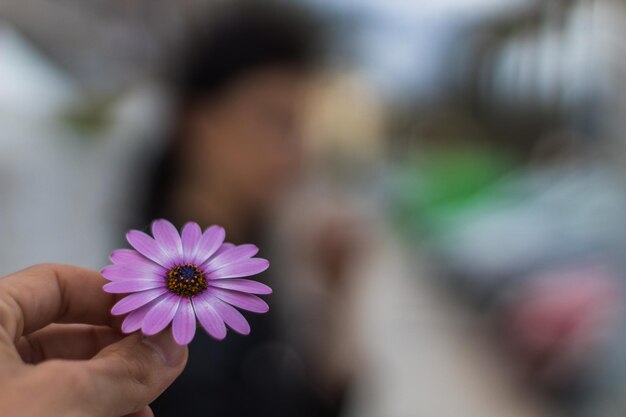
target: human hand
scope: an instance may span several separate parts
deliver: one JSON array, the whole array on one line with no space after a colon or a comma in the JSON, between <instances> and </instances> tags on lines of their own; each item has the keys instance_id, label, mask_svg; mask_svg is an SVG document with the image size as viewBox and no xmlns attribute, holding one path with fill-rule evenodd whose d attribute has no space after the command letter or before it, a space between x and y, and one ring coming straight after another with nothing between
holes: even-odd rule
<instances>
[{"instance_id":1,"label":"human hand","mask_svg":"<svg viewBox=\"0 0 626 417\"><path fill-rule=\"evenodd\" d=\"M164 391L182 371L187 359L187 348L176 345L168 331L146 339L138 333L125 336L116 329L117 320L108 312L115 301L114 295L105 293L101 288L106 282L98 272L65 265L41 265L32 267L0 279L0 409L3 417L64 416L117 417L127 415L146 417L153 416L148 404Z\"/></svg>"},{"instance_id":2,"label":"human hand","mask_svg":"<svg viewBox=\"0 0 626 417\"><path fill-rule=\"evenodd\" d=\"M359 259L363 259L371 239L367 223L357 213L346 206L336 205L327 205L318 211L316 218L311 220L312 225L311 234L311 254L321 273L321 277L330 288L336 288L348 283L353 276L350 269Z\"/></svg>"}]
</instances>

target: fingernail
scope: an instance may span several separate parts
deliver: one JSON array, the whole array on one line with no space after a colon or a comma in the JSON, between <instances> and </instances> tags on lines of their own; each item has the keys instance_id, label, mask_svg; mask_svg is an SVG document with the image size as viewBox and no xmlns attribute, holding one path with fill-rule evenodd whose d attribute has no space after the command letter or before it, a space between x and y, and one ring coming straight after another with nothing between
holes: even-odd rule
<instances>
[{"instance_id":1,"label":"fingernail","mask_svg":"<svg viewBox=\"0 0 626 417\"><path fill-rule=\"evenodd\" d=\"M167 366L173 367L179 365L185 356L186 348L187 347L178 345L173 339L170 332L165 331L153 336L142 336L142 342L153 349L160 355Z\"/></svg>"}]
</instances>

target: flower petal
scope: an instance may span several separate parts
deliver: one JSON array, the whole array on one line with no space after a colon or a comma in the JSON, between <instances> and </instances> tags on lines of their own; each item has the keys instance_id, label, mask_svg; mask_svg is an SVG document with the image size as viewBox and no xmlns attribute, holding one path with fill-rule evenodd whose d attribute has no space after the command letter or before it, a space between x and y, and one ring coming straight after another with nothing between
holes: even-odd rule
<instances>
[{"instance_id":1,"label":"flower petal","mask_svg":"<svg viewBox=\"0 0 626 417\"><path fill-rule=\"evenodd\" d=\"M131 333L138 330L142 327L145 317L150 310L166 296L161 296L140 308L129 313L124 320L122 324L121 329L123 333Z\"/></svg>"},{"instance_id":2,"label":"flower petal","mask_svg":"<svg viewBox=\"0 0 626 417\"><path fill-rule=\"evenodd\" d=\"M199 322L207 333L216 339L221 340L226 336L226 328L223 320L211 305L207 302L206 298L203 294L192 299L194 309Z\"/></svg>"},{"instance_id":3,"label":"flower petal","mask_svg":"<svg viewBox=\"0 0 626 417\"><path fill-rule=\"evenodd\" d=\"M183 248L181 238L175 226L167 220L161 219L153 221L152 225L152 232L155 240L165 255L168 259L170 265L182 262Z\"/></svg>"},{"instance_id":4,"label":"flower petal","mask_svg":"<svg viewBox=\"0 0 626 417\"><path fill-rule=\"evenodd\" d=\"M250 333L250 325L243 315L236 309L229 304L215 297L211 297L208 301L215 310L227 325L235 331L241 334L246 335Z\"/></svg>"},{"instance_id":5,"label":"flower petal","mask_svg":"<svg viewBox=\"0 0 626 417\"><path fill-rule=\"evenodd\" d=\"M122 264L137 259L139 257L147 259L140 254L136 251L132 249L119 249L113 251L109 257L110 261L114 264Z\"/></svg>"},{"instance_id":6,"label":"flower petal","mask_svg":"<svg viewBox=\"0 0 626 417\"><path fill-rule=\"evenodd\" d=\"M131 230L126 235L128 242L140 253L149 259L168 269L171 266L168 255L164 253L159 244L151 237L146 233L136 230Z\"/></svg>"},{"instance_id":7,"label":"flower petal","mask_svg":"<svg viewBox=\"0 0 626 417\"><path fill-rule=\"evenodd\" d=\"M131 249L120 249L112 252L110 259L113 264L126 266L133 269L157 272L168 272L165 268L149 259L144 256L135 250Z\"/></svg>"},{"instance_id":8,"label":"flower petal","mask_svg":"<svg viewBox=\"0 0 626 417\"><path fill-rule=\"evenodd\" d=\"M166 288L162 287L148 290L131 294L122 299L115 304L111 310L112 315L122 315L138 309L153 300L168 292Z\"/></svg>"},{"instance_id":9,"label":"flower petal","mask_svg":"<svg viewBox=\"0 0 626 417\"><path fill-rule=\"evenodd\" d=\"M165 287L165 281L138 279L129 280L114 281L104 285L103 288L106 292L113 293L130 293L139 291L143 291L156 288Z\"/></svg>"},{"instance_id":10,"label":"flower petal","mask_svg":"<svg viewBox=\"0 0 626 417\"><path fill-rule=\"evenodd\" d=\"M196 318L190 298L182 298L178 307L178 311L174 317L172 324L172 331L174 339L179 345L186 345L190 343L195 335L196 327Z\"/></svg>"},{"instance_id":11,"label":"flower petal","mask_svg":"<svg viewBox=\"0 0 626 417\"><path fill-rule=\"evenodd\" d=\"M107 266L102 269L101 274L107 279L111 281L116 281L140 279L141 280L162 280L165 275L166 277L166 272L162 267L160 272L144 271L135 269L125 265L117 265L113 264Z\"/></svg>"},{"instance_id":12,"label":"flower petal","mask_svg":"<svg viewBox=\"0 0 626 417\"><path fill-rule=\"evenodd\" d=\"M210 286L220 288L238 291L247 293L256 294L272 294L272 289L268 286L262 283L256 281L244 279L236 279L213 279L208 282Z\"/></svg>"},{"instance_id":13,"label":"flower petal","mask_svg":"<svg viewBox=\"0 0 626 417\"><path fill-rule=\"evenodd\" d=\"M213 271L221 268L229 264L242 262L247 260L258 253L259 250L257 246L250 244L245 244L243 245L237 246L224 250L219 254L215 255L208 260L205 267L206 271Z\"/></svg>"},{"instance_id":14,"label":"flower petal","mask_svg":"<svg viewBox=\"0 0 626 417\"><path fill-rule=\"evenodd\" d=\"M245 261L227 265L217 270L208 273L206 278L214 279L233 278L254 275L264 271L269 267L269 261L261 258L253 258Z\"/></svg>"},{"instance_id":15,"label":"flower petal","mask_svg":"<svg viewBox=\"0 0 626 417\"><path fill-rule=\"evenodd\" d=\"M191 262L195 253L196 248L197 244L202 236L202 232L200 227L197 223L189 222L184 225L182 232L183 258L186 263Z\"/></svg>"},{"instance_id":16,"label":"flower petal","mask_svg":"<svg viewBox=\"0 0 626 417\"><path fill-rule=\"evenodd\" d=\"M200 239L196 247L192 262L197 265L199 265L203 263L217 251L224 241L225 235L225 229L219 226L212 226L207 228Z\"/></svg>"},{"instance_id":17,"label":"flower petal","mask_svg":"<svg viewBox=\"0 0 626 417\"><path fill-rule=\"evenodd\" d=\"M223 243L213 255L213 257L215 257L225 251L235 247L236 245L226 242L227 243Z\"/></svg>"},{"instance_id":18,"label":"flower petal","mask_svg":"<svg viewBox=\"0 0 626 417\"><path fill-rule=\"evenodd\" d=\"M208 295L211 294L231 305L249 311L259 313L264 313L268 311L269 307L265 301L254 295L230 290L215 288L212 287L204 293Z\"/></svg>"},{"instance_id":19,"label":"flower petal","mask_svg":"<svg viewBox=\"0 0 626 417\"><path fill-rule=\"evenodd\" d=\"M166 296L158 303L146 314L142 328L143 333L148 336L156 334L166 328L171 322L178 309L180 298L178 295L172 294Z\"/></svg>"}]
</instances>

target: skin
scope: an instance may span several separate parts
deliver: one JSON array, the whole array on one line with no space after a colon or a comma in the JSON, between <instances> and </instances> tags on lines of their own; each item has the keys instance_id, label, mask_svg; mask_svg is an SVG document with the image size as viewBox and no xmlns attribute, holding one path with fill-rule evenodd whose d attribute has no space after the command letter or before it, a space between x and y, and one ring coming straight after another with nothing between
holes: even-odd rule
<instances>
[{"instance_id":1,"label":"skin","mask_svg":"<svg viewBox=\"0 0 626 417\"><path fill-rule=\"evenodd\" d=\"M192 218L207 224L217 223L226 227L230 238L237 242L245 239L245 235L251 225L258 224L263 216L296 176L301 161L301 130L306 109L308 78L302 73L279 67L258 70L236 80L216 96L195 103L185 116L181 158L178 162L176 184L169 199L172 205L169 211L182 220Z\"/></svg>"},{"instance_id":2,"label":"skin","mask_svg":"<svg viewBox=\"0 0 626 417\"><path fill-rule=\"evenodd\" d=\"M66 265L38 265L0 279L0 409L3 417L59 416L68 417L117 417L121 416L148 417L153 415L148 405L170 385L181 373L187 360L187 348L176 345L167 331L150 338L142 337L137 333L125 336L116 329L119 323L109 312L115 301L114 295L105 293L101 288L106 282L98 272Z\"/></svg>"}]
</instances>

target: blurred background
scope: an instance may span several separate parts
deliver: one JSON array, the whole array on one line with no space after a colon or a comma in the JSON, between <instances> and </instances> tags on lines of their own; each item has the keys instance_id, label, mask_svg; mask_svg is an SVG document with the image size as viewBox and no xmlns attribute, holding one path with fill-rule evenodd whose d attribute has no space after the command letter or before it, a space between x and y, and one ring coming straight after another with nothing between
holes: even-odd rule
<instances>
[{"instance_id":1,"label":"blurred background","mask_svg":"<svg viewBox=\"0 0 626 417\"><path fill-rule=\"evenodd\" d=\"M100 269L129 228L146 229L153 218L166 217L180 226L187 221L225 225L229 241L256 243L273 265L261 279L273 286L270 315L248 315L254 332L248 337L231 334L221 343L201 334L191 347L191 361L182 378L152 405L157 416L248 416L453 417L552 416L609 417L626 415L626 139L626 2L622 0L319 0L244 2L221 1L1 0L0 15L0 275L40 262L62 262Z\"/></svg>"}]
</instances>

